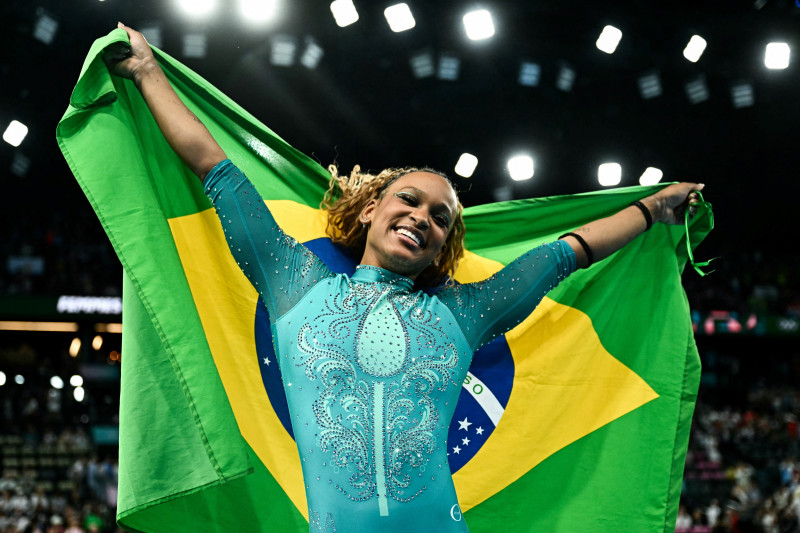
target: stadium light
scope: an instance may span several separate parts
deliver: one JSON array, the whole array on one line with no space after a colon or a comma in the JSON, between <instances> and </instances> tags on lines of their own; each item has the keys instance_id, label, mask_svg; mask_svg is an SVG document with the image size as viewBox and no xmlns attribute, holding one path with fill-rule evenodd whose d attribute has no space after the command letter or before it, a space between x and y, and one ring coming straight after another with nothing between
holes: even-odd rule
<instances>
[{"instance_id":1,"label":"stadium light","mask_svg":"<svg viewBox=\"0 0 800 533\"><path fill-rule=\"evenodd\" d=\"M284 35L278 35L273 38L270 58L273 65L280 66L291 66L294 64L297 47L297 42L293 37Z\"/></svg>"},{"instance_id":2,"label":"stadium light","mask_svg":"<svg viewBox=\"0 0 800 533\"><path fill-rule=\"evenodd\" d=\"M754 88L751 82L736 82L731 87L731 95L733 107L737 109L752 106L754 105Z\"/></svg>"},{"instance_id":3,"label":"stadium light","mask_svg":"<svg viewBox=\"0 0 800 533\"><path fill-rule=\"evenodd\" d=\"M16 384L21 385L23 385L25 382L24 376L23 376L19 374L17 376L16 374L14 379Z\"/></svg>"},{"instance_id":4,"label":"stadium light","mask_svg":"<svg viewBox=\"0 0 800 533\"><path fill-rule=\"evenodd\" d=\"M710 96L704 76L700 76L691 80L685 84L685 90L690 103L695 104L708 100Z\"/></svg>"},{"instance_id":5,"label":"stadium light","mask_svg":"<svg viewBox=\"0 0 800 533\"><path fill-rule=\"evenodd\" d=\"M163 28L161 23L155 22L150 22L142 25L139 31L141 32L149 44L159 48L163 47Z\"/></svg>"},{"instance_id":6,"label":"stadium light","mask_svg":"<svg viewBox=\"0 0 800 533\"><path fill-rule=\"evenodd\" d=\"M644 75L638 78L638 86L641 98L643 99L649 99L661 96L662 92L662 88L659 75L653 72Z\"/></svg>"},{"instance_id":7,"label":"stadium light","mask_svg":"<svg viewBox=\"0 0 800 533\"><path fill-rule=\"evenodd\" d=\"M460 59L452 54L444 53L440 56L437 73L437 77L442 80L453 81L457 79L460 71Z\"/></svg>"},{"instance_id":8,"label":"stadium light","mask_svg":"<svg viewBox=\"0 0 800 533\"><path fill-rule=\"evenodd\" d=\"M312 37L306 37L305 42L305 48L301 56L300 63L308 69L316 69L324 54L323 50Z\"/></svg>"},{"instance_id":9,"label":"stadium light","mask_svg":"<svg viewBox=\"0 0 800 533\"><path fill-rule=\"evenodd\" d=\"M207 43L206 34L193 33L191 34L186 34L183 39L183 55L188 58L204 58L206 55Z\"/></svg>"},{"instance_id":10,"label":"stadium light","mask_svg":"<svg viewBox=\"0 0 800 533\"><path fill-rule=\"evenodd\" d=\"M618 185L621 181L621 175L622 171L621 166L617 163L612 162L599 165L598 170L598 181L601 186L613 186Z\"/></svg>"},{"instance_id":11,"label":"stadium light","mask_svg":"<svg viewBox=\"0 0 800 533\"><path fill-rule=\"evenodd\" d=\"M177 0L179 6L188 16L195 18L201 18L210 15L215 9L217 4L216 0Z\"/></svg>"},{"instance_id":12,"label":"stadium light","mask_svg":"<svg viewBox=\"0 0 800 533\"><path fill-rule=\"evenodd\" d=\"M70 385L74 387L82 387L84 383L82 376L78 375L72 375L70 379Z\"/></svg>"},{"instance_id":13,"label":"stadium light","mask_svg":"<svg viewBox=\"0 0 800 533\"><path fill-rule=\"evenodd\" d=\"M37 19L33 31L33 37L46 44L51 44L55 37L59 25L57 21L41 9L39 9Z\"/></svg>"},{"instance_id":14,"label":"stadium light","mask_svg":"<svg viewBox=\"0 0 800 533\"><path fill-rule=\"evenodd\" d=\"M518 83L523 86L534 87L538 85L540 77L541 69L539 64L527 61L523 61L520 65L518 80Z\"/></svg>"},{"instance_id":15,"label":"stadium light","mask_svg":"<svg viewBox=\"0 0 800 533\"><path fill-rule=\"evenodd\" d=\"M495 32L493 20L490 11L483 9L467 12L463 17L463 22L467 36L472 41L488 39L493 36Z\"/></svg>"},{"instance_id":16,"label":"stadium light","mask_svg":"<svg viewBox=\"0 0 800 533\"><path fill-rule=\"evenodd\" d=\"M654 167L648 167L639 178L640 185L654 185L660 182L663 176L663 172L659 169Z\"/></svg>"},{"instance_id":17,"label":"stadium light","mask_svg":"<svg viewBox=\"0 0 800 533\"><path fill-rule=\"evenodd\" d=\"M598 49L608 54L614 53L622 37L622 31L613 26L607 25L603 29L596 42L596 45Z\"/></svg>"},{"instance_id":18,"label":"stadium light","mask_svg":"<svg viewBox=\"0 0 800 533\"><path fill-rule=\"evenodd\" d=\"M693 35L690 39L683 51L683 54L686 59L694 63L698 61L702 55L708 43L703 38L698 35Z\"/></svg>"},{"instance_id":19,"label":"stadium light","mask_svg":"<svg viewBox=\"0 0 800 533\"><path fill-rule=\"evenodd\" d=\"M11 172L16 175L20 177L24 177L27 173L30 168L32 160L18 151L17 150L14 154L11 165Z\"/></svg>"},{"instance_id":20,"label":"stadium light","mask_svg":"<svg viewBox=\"0 0 800 533\"><path fill-rule=\"evenodd\" d=\"M534 160L529 156L525 155L513 156L508 161L507 166L511 179L517 181L526 180L532 178L534 174Z\"/></svg>"},{"instance_id":21,"label":"stadium light","mask_svg":"<svg viewBox=\"0 0 800 533\"><path fill-rule=\"evenodd\" d=\"M335 0L330 4L330 8L336 23L340 27L345 27L358 21L359 17L358 13L352 1L353 0Z\"/></svg>"},{"instance_id":22,"label":"stadium light","mask_svg":"<svg viewBox=\"0 0 800 533\"><path fill-rule=\"evenodd\" d=\"M63 389L64 385L63 379L58 376L53 376L50 380L50 385L55 389L59 389L57 390Z\"/></svg>"},{"instance_id":23,"label":"stadium light","mask_svg":"<svg viewBox=\"0 0 800 533\"><path fill-rule=\"evenodd\" d=\"M7 378L5 373L1 371L0 372L0 386L2 386L6 384Z\"/></svg>"},{"instance_id":24,"label":"stadium light","mask_svg":"<svg viewBox=\"0 0 800 533\"><path fill-rule=\"evenodd\" d=\"M392 5L384 10L384 15L392 31L397 33L411 29L415 26L415 20L409 6L405 3L398 3L400 4Z\"/></svg>"},{"instance_id":25,"label":"stadium light","mask_svg":"<svg viewBox=\"0 0 800 533\"><path fill-rule=\"evenodd\" d=\"M569 92L572 90L576 77L576 71L571 67L566 65L562 65L559 70L559 73L556 82L556 87L560 90L565 92Z\"/></svg>"},{"instance_id":26,"label":"stadium light","mask_svg":"<svg viewBox=\"0 0 800 533\"><path fill-rule=\"evenodd\" d=\"M6 129L3 135L3 140L15 147L17 147L22 143L28 132L28 127L16 120L12 120L8 127Z\"/></svg>"},{"instance_id":27,"label":"stadium light","mask_svg":"<svg viewBox=\"0 0 800 533\"><path fill-rule=\"evenodd\" d=\"M85 396L85 392L84 388L79 386L74 389L73 394L74 398L77 402L81 402L84 400Z\"/></svg>"},{"instance_id":28,"label":"stadium light","mask_svg":"<svg viewBox=\"0 0 800 533\"><path fill-rule=\"evenodd\" d=\"M773 42L768 44L767 44L765 52L765 66L769 69L785 69L788 67L790 58L790 48L788 44L784 42Z\"/></svg>"},{"instance_id":29,"label":"stadium light","mask_svg":"<svg viewBox=\"0 0 800 533\"><path fill-rule=\"evenodd\" d=\"M269 21L273 19L277 11L277 0L239 0L239 10L243 19L249 23L261 24Z\"/></svg>"},{"instance_id":30,"label":"stadium light","mask_svg":"<svg viewBox=\"0 0 800 533\"><path fill-rule=\"evenodd\" d=\"M468 153L462 153L454 169L457 174L463 177L468 178L472 177L478 163L477 157Z\"/></svg>"},{"instance_id":31,"label":"stadium light","mask_svg":"<svg viewBox=\"0 0 800 533\"><path fill-rule=\"evenodd\" d=\"M410 64L413 74L416 79L420 79L433 76L435 69L433 55L430 51L423 51L413 55L410 59Z\"/></svg>"},{"instance_id":32,"label":"stadium light","mask_svg":"<svg viewBox=\"0 0 800 533\"><path fill-rule=\"evenodd\" d=\"M92 348L96 351L100 350L102 346L103 342L103 340L102 336L98 335L97 335L93 338L92 343Z\"/></svg>"}]
</instances>

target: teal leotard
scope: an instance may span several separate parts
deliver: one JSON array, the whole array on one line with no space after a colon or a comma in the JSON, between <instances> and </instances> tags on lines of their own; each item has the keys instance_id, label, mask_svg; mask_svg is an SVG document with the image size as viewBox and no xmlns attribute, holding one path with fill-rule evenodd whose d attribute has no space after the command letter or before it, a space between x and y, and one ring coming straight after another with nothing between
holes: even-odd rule
<instances>
[{"instance_id":1,"label":"teal leotard","mask_svg":"<svg viewBox=\"0 0 800 533\"><path fill-rule=\"evenodd\" d=\"M228 159L217 165L204 180L206 191L214 203L232 253L265 303L272 320L272 333L302 467L308 503L310 530L345 533L467 532L457 499L447 459L447 432L474 350L526 318L547 292L576 268L574 251L562 241L545 244L525 254L485 281L448 287L434 295L412 290L412 279L372 266L359 266L352 276L333 273L310 251L280 229L251 183Z\"/></svg>"}]
</instances>

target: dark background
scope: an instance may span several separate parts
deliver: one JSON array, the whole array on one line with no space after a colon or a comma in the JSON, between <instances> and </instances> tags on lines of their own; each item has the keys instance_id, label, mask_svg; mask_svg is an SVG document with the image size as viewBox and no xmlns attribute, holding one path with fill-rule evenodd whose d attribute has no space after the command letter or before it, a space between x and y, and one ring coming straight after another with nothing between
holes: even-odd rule
<instances>
[{"instance_id":1,"label":"dark background","mask_svg":"<svg viewBox=\"0 0 800 533\"><path fill-rule=\"evenodd\" d=\"M389 166L428 165L451 173L460 152L474 153L480 161L472 179L458 179L465 206L494 201L496 188L509 187L513 199L599 190L596 174L598 164L611 160L623 165L622 186L635 185L646 166L662 168L665 181L704 181L717 216L717 226L702 250L715 255L745 246L771 248L793 242L800 155L793 132L799 121L797 50L800 7L788 0L666 3L640 2L489 1L481 4L492 11L497 34L487 41L471 42L465 37L461 18L474 2L408 0L418 26L399 35L390 31L382 12L391 2L356 2L361 20L343 29L335 24L327 1L294 0L283 4L278 21L261 29L243 26L234 3L220 1L216 13L206 21L192 20L169 1L75 0L5 1L0 4L0 129L16 118L31 128L19 149L0 142L0 174L3 178L4 223L34 219L45 211L63 214L63 223L89 208L56 145L54 133L91 42L114 28L118 19L135 28L159 22L163 30L163 49L202 75L296 147L326 165L336 160L347 171L355 164L375 170ZM314 38L326 54L317 69L270 66L271 39L277 34ZM458 81L413 78L408 57L425 48L437 53L450 52L462 60ZM771 41L789 42L794 54L788 70L770 71L763 66L764 47ZM512 182L504 168L507 158L523 150L535 158L536 175L527 182ZM182 57L182 35L197 31L208 33L208 57L198 60ZM741 79L754 83L755 106L735 110L731 102L730 84ZM639 96L636 78L653 69L660 73L663 95L647 101ZM32 38L32 30L42 10L60 23L54 41L48 45ZM606 55L593 44L606 23L622 29L623 38L615 54ZM539 87L522 87L517 82L519 62L526 58L542 65ZM684 82L704 74L711 99L693 106L685 95ZM682 49L695 32L707 39L708 47L696 65L682 58ZM556 89L555 82L562 61L576 70L576 83L569 94ZM9 171L16 151L32 160L24 178Z\"/></svg>"}]
</instances>

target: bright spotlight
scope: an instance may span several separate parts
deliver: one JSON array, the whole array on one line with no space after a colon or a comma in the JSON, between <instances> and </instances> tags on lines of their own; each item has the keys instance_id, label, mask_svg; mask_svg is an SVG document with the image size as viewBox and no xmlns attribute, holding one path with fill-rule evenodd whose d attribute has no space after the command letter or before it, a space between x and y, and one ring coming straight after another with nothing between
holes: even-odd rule
<instances>
[{"instance_id":1,"label":"bright spotlight","mask_svg":"<svg viewBox=\"0 0 800 533\"><path fill-rule=\"evenodd\" d=\"M765 66L770 69L783 69L788 68L790 56L790 48L787 43L779 42L781 43L775 42L767 44L765 54Z\"/></svg>"},{"instance_id":2,"label":"bright spotlight","mask_svg":"<svg viewBox=\"0 0 800 533\"><path fill-rule=\"evenodd\" d=\"M93 338L92 343L92 347L95 351L99 351L101 348L103 343L103 339L101 335L97 335Z\"/></svg>"},{"instance_id":3,"label":"bright spotlight","mask_svg":"<svg viewBox=\"0 0 800 533\"><path fill-rule=\"evenodd\" d=\"M74 387L82 387L84 382L82 376L78 375L72 375L70 379L70 385Z\"/></svg>"},{"instance_id":4,"label":"bright spotlight","mask_svg":"<svg viewBox=\"0 0 800 533\"><path fill-rule=\"evenodd\" d=\"M239 0L239 9L242 16L246 21L253 23L261 23L269 21L275 16L277 9L277 0Z\"/></svg>"},{"instance_id":5,"label":"bright spotlight","mask_svg":"<svg viewBox=\"0 0 800 533\"><path fill-rule=\"evenodd\" d=\"M647 185L654 185L660 182L663 176L663 172L659 169L654 167L648 167L640 177L639 180L640 185L646 186Z\"/></svg>"},{"instance_id":6,"label":"bright spotlight","mask_svg":"<svg viewBox=\"0 0 800 533\"><path fill-rule=\"evenodd\" d=\"M701 37L697 35L693 35L687 44L683 52L684 57L691 62L697 62L702 55L708 43Z\"/></svg>"},{"instance_id":7,"label":"bright spotlight","mask_svg":"<svg viewBox=\"0 0 800 533\"><path fill-rule=\"evenodd\" d=\"M22 143L28 132L28 127L16 120L12 120L3 135L3 140L15 147L17 147Z\"/></svg>"},{"instance_id":8,"label":"bright spotlight","mask_svg":"<svg viewBox=\"0 0 800 533\"><path fill-rule=\"evenodd\" d=\"M74 398L77 402L81 402L84 400L85 396L85 392L84 388L79 386L74 389L73 394Z\"/></svg>"},{"instance_id":9,"label":"bright spotlight","mask_svg":"<svg viewBox=\"0 0 800 533\"><path fill-rule=\"evenodd\" d=\"M598 49L608 54L612 54L616 49L622 37L622 32L618 28L608 25L603 28L603 29L596 43Z\"/></svg>"},{"instance_id":10,"label":"bright spotlight","mask_svg":"<svg viewBox=\"0 0 800 533\"><path fill-rule=\"evenodd\" d=\"M330 4L330 8L335 20L336 24L341 27L345 27L358 21L359 17L358 13L352 1L353 0L335 0Z\"/></svg>"},{"instance_id":11,"label":"bright spotlight","mask_svg":"<svg viewBox=\"0 0 800 533\"><path fill-rule=\"evenodd\" d=\"M215 9L217 4L216 0L177 0L179 6L184 12L192 17L203 17L211 14Z\"/></svg>"},{"instance_id":12,"label":"bright spotlight","mask_svg":"<svg viewBox=\"0 0 800 533\"><path fill-rule=\"evenodd\" d=\"M495 32L493 21L489 11L481 9L467 13L463 16L463 21L467 36L471 40L481 40L489 38L493 36Z\"/></svg>"},{"instance_id":13,"label":"bright spotlight","mask_svg":"<svg viewBox=\"0 0 800 533\"><path fill-rule=\"evenodd\" d=\"M605 163L598 166L598 180L601 186L613 186L618 185L621 181L621 166L617 163Z\"/></svg>"},{"instance_id":14,"label":"bright spotlight","mask_svg":"<svg viewBox=\"0 0 800 533\"><path fill-rule=\"evenodd\" d=\"M55 376L51 377L50 382L51 386L55 389L63 389L64 385L63 379L58 376Z\"/></svg>"},{"instance_id":15,"label":"bright spotlight","mask_svg":"<svg viewBox=\"0 0 800 533\"><path fill-rule=\"evenodd\" d=\"M385 17L392 31L398 33L413 28L415 25L415 20L408 5L405 3L400 3L389 7L384 10Z\"/></svg>"},{"instance_id":16,"label":"bright spotlight","mask_svg":"<svg viewBox=\"0 0 800 533\"><path fill-rule=\"evenodd\" d=\"M534 162L532 158L526 155L522 155L516 156L508 160L507 167L511 178L516 181L526 180L532 178L534 174Z\"/></svg>"},{"instance_id":17,"label":"bright spotlight","mask_svg":"<svg viewBox=\"0 0 800 533\"><path fill-rule=\"evenodd\" d=\"M23 376L18 374L19 375L15 375L14 381L19 385L23 385L25 382L25 380Z\"/></svg>"},{"instance_id":18,"label":"bright spotlight","mask_svg":"<svg viewBox=\"0 0 800 533\"><path fill-rule=\"evenodd\" d=\"M2 386L6 384L7 378L5 373L1 371L0 372L0 386Z\"/></svg>"},{"instance_id":19,"label":"bright spotlight","mask_svg":"<svg viewBox=\"0 0 800 533\"><path fill-rule=\"evenodd\" d=\"M477 157L468 153L462 153L454 169L457 174L468 179L473 175L478 163Z\"/></svg>"}]
</instances>

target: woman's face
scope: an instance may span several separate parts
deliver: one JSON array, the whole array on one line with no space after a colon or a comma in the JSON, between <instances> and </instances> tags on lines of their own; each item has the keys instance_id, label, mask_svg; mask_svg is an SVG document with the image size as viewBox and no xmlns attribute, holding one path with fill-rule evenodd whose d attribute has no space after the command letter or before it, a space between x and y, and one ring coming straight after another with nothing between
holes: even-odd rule
<instances>
[{"instance_id":1,"label":"woman's face","mask_svg":"<svg viewBox=\"0 0 800 533\"><path fill-rule=\"evenodd\" d=\"M360 264L377 266L414 279L432 263L437 262L444 244L457 214L457 197L450 184L441 176L426 172L414 172L403 176L391 184L379 198L371 200L362 212L360 221L369 225L365 250Z\"/></svg>"}]
</instances>

